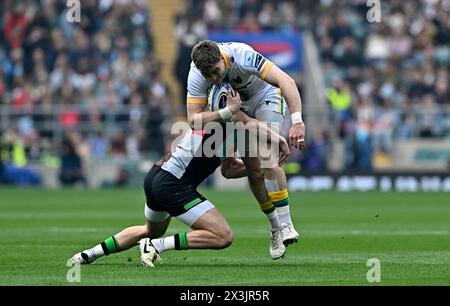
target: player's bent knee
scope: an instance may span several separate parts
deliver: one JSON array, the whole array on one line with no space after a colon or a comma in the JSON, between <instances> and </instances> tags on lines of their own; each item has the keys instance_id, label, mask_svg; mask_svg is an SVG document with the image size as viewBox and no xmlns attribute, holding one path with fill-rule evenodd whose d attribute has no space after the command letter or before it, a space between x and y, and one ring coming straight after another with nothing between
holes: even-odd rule
<instances>
[{"instance_id":1,"label":"player's bent knee","mask_svg":"<svg viewBox=\"0 0 450 306\"><path fill-rule=\"evenodd\" d=\"M232 244L234 237L232 232L231 229L226 229L219 234L219 238L218 240L219 244L219 248L221 249L229 247Z\"/></svg>"},{"instance_id":2,"label":"player's bent knee","mask_svg":"<svg viewBox=\"0 0 450 306\"><path fill-rule=\"evenodd\" d=\"M261 170L260 163L258 159L259 158L253 157L255 158L243 158L244 163L249 177L258 177L263 175L263 171Z\"/></svg>"},{"instance_id":3,"label":"player's bent knee","mask_svg":"<svg viewBox=\"0 0 450 306\"><path fill-rule=\"evenodd\" d=\"M278 170L274 167L272 168L264 168L263 173L264 177L270 176L271 177L276 177L277 171Z\"/></svg>"}]
</instances>

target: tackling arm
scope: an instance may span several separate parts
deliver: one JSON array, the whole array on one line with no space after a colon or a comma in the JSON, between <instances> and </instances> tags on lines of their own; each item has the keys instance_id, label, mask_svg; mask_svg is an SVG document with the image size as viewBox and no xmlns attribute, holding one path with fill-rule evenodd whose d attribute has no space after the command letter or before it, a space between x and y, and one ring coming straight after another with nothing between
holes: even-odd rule
<instances>
[{"instance_id":1,"label":"tackling arm","mask_svg":"<svg viewBox=\"0 0 450 306\"><path fill-rule=\"evenodd\" d=\"M221 166L221 173L224 177L228 179L239 178L247 176L247 171L245 166L243 162L235 157L230 157L226 159L225 160Z\"/></svg>"},{"instance_id":2,"label":"tackling arm","mask_svg":"<svg viewBox=\"0 0 450 306\"><path fill-rule=\"evenodd\" d=\"M221 119L218 111L204 111L205 105L203 104L187 104L187 112L188 122L191 128L194 130L202 129L206 123L215 121L220 123Z\"/></svg>"},{"instance_id":3,"label":"tackling arm","mask_svg":"<svg viewBox=\"0 0 450 306\"><path fill-rule=\"evenodd\" d=\"M233 93L235 91L229 88L227 92L227 106L223 109L215 111L205 111L205 104L187 104L187 111L188 121L190 126L193 130L202 129L206 123L211 122L218 122L227 121L235 114L240 111L240 107L242 102L239 96Z\"/></svg>"},{"instance_id":4,"label":"tackling arm","mask_svg":"<svg viewBox=\"0 0 450 306\"><path fill-rule=\"evenodd\" d=\"M239 112L232 116L232 122L241 122L245 124L245 125L255 137L258 137L258 133L262 133L265 134L266 138L273 141L279 145L280 151L279 165L281 166L290 154L289 146L284 138L265 124L255 119L248 116L240 110ZM222 164L221 168L221 172L224 177L228 179L239 178L247 176L247 171L245 166L243 162L235 157L230 157L225 160Z\"/></svg>"},{"instance_id":5,"label":"tackling arm","mask_svg":"<svg viewBox=\"0 0 450 306\"><path fill-rule=\"evenodd\" d=\"M256 119L250 117L243 112L239 111L230 119L234 122L241 122L245 124L245 128L247 128L255 137L259 137L263 136L263 138L273 142L279 145L280 152L279 163L280 167L290 154L290 150L285 138L270 128L264 123Z\"/></svg>"}]
</instances>

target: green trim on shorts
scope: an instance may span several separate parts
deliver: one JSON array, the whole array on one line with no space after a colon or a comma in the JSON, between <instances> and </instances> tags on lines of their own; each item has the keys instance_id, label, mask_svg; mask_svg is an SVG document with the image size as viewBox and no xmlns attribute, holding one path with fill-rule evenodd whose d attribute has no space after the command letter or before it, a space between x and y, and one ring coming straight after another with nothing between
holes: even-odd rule
<instances>
[{"instance_id":1,"label":"green trim on shorts","mask_svg":"<svg viewBox=\"0 0 450 306\"><path fill-rule=\"evenodd\" d=\"M199 198L197 198L193 200L183 206L185 210L186 211L187 211L193 207L201 203L202 201L203 203L203 200Z\"/></svg>"}]
</instances>

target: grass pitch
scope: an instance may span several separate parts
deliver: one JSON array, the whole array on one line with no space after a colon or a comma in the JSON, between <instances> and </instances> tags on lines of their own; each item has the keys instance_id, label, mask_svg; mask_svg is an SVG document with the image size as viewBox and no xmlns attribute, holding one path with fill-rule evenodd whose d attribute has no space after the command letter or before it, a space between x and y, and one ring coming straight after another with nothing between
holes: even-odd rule
<instances>
[{"instance_id":1,"label":"grass pitch","mask_svg":"<svg viewBox=\"0 0 450 306\"><path fill-rule=\"evenodd\" d=\"M381 281L380 285L450 285L450 195L443 193L343 193L331 192L309 193L290 192L291 210L296 227L302 236L300 242L288 247L285 258L274 261L269 257L269 225L249 192L221 192L203 189L203 194L216 205L228 220L235 234L235 242L226 250L204 250L170 251L163 254L164 263L153 269L144 269L139 264L137 248L99 259L95 264L81 267L81 285L371 285L366 280L368 258L378 258L381 262ZM74 253L96 244L125 227L143 223L143 190L58 190L10 189L0 188L0 285L70 285L66 279L67 270L66 262ZM189 230L185 225L173 219L167 234Z\"/></svg>"}]
</instances>

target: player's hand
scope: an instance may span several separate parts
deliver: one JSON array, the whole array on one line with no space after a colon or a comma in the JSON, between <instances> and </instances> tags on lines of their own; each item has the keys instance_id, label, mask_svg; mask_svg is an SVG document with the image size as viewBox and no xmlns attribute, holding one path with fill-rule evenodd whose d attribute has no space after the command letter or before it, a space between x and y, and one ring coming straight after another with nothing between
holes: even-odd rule
<instances>
[{"instance_id":1,"label":"player's hand","mask_svg":"<svg viewBox=\"0 0 450 306\"><path fill-rule=\"evenodd\" d=\"M235 114L238 112L239 112L242 102L240 98L239 94L230 87L227 91L227 106L232 113Z\"/></svg>"},{"instance_id":2,"label":"player's hand","mask_svg":"<svg viewBox=\"0 0 450 306\"><path fill-rule=\"evenodd\" d=\"M303 149L305 145L305 126L303 122L302 122L295 124L290 128L289 133L289 140L291 145L301 150L303 150Z\"/></svg>"},{"instance_id":3,"label":"player's hand","mask_svg":"<svg viewBox=\"0 0 450 306\"><path fill-rule=\"evenodd\" d=\"M279 166L282 166L291 152L290 151L289 146L285 138L281 136L280 137L279 146L280 152L279 163L278 161Z\"/></svg>"}]
</instances>

